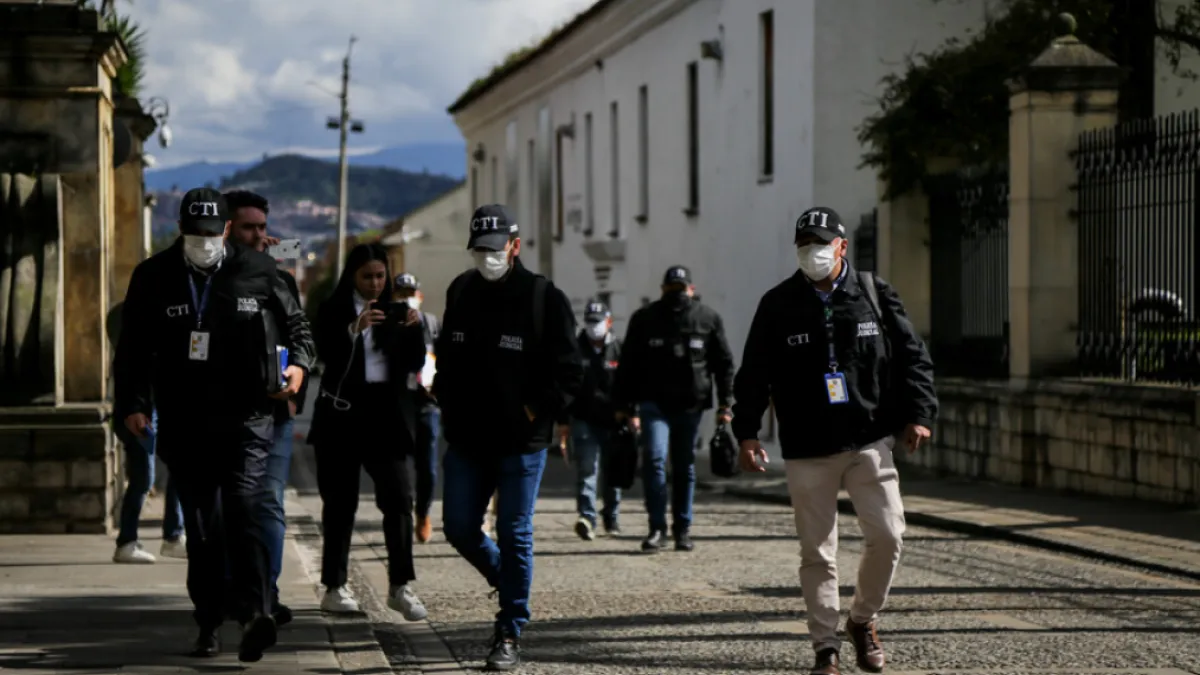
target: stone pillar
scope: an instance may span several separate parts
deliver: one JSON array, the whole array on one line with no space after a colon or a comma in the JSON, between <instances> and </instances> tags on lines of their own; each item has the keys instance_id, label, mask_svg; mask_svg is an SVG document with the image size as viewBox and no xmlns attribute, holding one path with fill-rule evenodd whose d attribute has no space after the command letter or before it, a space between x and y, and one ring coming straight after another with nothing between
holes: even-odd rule
<instances>
[{"instance_id":1,"label":"stone pillar","mask_svg":"<svg viewBox=\"0 0 1200 675\"><path fill-rule=\"evenodd\" d=\"M1009 228L1010 376L1017 378L1032 378L1072 373L1077 355L1076 340L1078 317L1078 232L1071 213L1077 200L1071 187L1077 177L1071 155L1082 132L1117 123L1117 92L1123 74L1119 66L1074 37L1075 19L1065 14L1061 16L1062 34L1026 68L1014 85L1010 105L1010 201Z\"/></svg>"},{"instance_id":2,"label":"stone pillar","mask_svg":"<svg viewBox=\"0 0 1200 675\"><path fill-rule=\"evenodd\" d=\"M22 279L36 272L41 292L2 308L0 323L17 318L28 323L32 311L46 327L36 339L53 345L50 373L38 372L39 378L53 382L45 394L4 401L0 410L0 531L53 532L110 532L120 491L118 459L111 433L108 378L110 356L105 324L110 304L114 210L114 152L112 79L127 57L117 35L104 32L97 12L58 2L34 3L0 0L0 173L0 186L16 198L0 211L0 245L14 245L14 232L34 232L43 244L34 252L24 243L14 260L0 255L0 279ZM33 229L20 200L36 204L40 219ZM25 197L31 180L40 185L41 202L31 202ZM0 332L0 354L14 352ZM52 279L41 271L51 264L60 272Z\"/></svg>"},{"instance_id":3,"label":"stone pillar","mask_svg":"<svg viewBox=\"0 0 1200 675\"><path fill-rule=\"evenodd\" d=\"M114 216L112 232L112 271L110 307L123 301L133 269L145 258L152 243L144 240L143 224L145 211L144 168L142 157L145 142L157 127L155 120L143 111L140 102L133 98L124 98L117 103L114 122L115 135L120 139L117 144L119 156L115 158L114 193Z\"/></svg>"}]
</instances>

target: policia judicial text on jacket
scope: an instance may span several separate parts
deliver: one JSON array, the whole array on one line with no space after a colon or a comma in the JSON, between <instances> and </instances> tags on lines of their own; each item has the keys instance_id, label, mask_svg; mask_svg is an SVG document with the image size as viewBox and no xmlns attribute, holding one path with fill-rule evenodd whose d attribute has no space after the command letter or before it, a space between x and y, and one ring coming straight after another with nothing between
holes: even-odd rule
<instances>
[{"instance_id":1,"label":"policia judicial text on jacket","mask_svg":"<svg viewBox=\"0 0 1200 675\"><path fill-rule=\"evenodd\" d=\"M727 342L721 318L714 310L681 292L669 294L632 314L625 339L615 389L618 404L624 411L631 412L641 402L654 402L665 411L695 411L713 408L713 386L715 381L718 408L727 408L731 405L734 371L733 357Z\"/></svg>"},{"instance_id":2,"label":"policia judicial text on jacket","mask_svg":"<svg viewBox=\"0 0 1200 675\"><path fill-rule=\"evenodd\" d=\"M266 335L277 332L289 350L290 364L309 370L315 351L309 323L291 291L279 276L275 261L269 256L227 241L224 258L209 282L189 267L182 252L182 240L139 264L133 271L122 314L122 336L115 355L116 410L147 415L157 406L161 430L168 435L177 430L202 429L271 417L278 403L268 396ZM190 356L190 340L199 325L208 336L207 359L198 361ZM172 453L171 444L164 442L161 452ZM272 331L264 323L271 320L277 324ZM197 298L192 298L191 285L195 285ZM197 304L204 305L201 317Z\"/></svg>"},{"instance_id":3,"label":"policia judicial text on jacket","mask_svg":"<svg viewBox=\"0 0 1200 675\"><path fill-rule=\"evenodd\" d=\"M738 441L756 439L769 401L773 401L779 425L779 437L784 459L802 459L826 456L858 448L899 432L910 424L932 428L938 406L933 381L933 365L924 344L911 323L895 290L884 281L873 277L881 315L877 316L861 276L849 268L841 284L833 292L830 303L837 369L845 376L847 403L831 404L825 380L830 364L823 303L813 286L799 271L763 295L753 319L734 389L738 403L732 429Z\"/></svg>"},{"instance_id":4,"label":"policia judicial text on jacket","mask_svg":"<svg viewBox=\"0 0 1200 675\"><path fill-rule=\"evenodd\" d=\"M486 449L501 455L541 451L551 445L555 422L576 397L583 379L583 366L576 341L574 316L567 297L549 281L525 268L517 257L508 278L502 283L487 282L474 270L463 273L452 282L437 344L438 368L432 391L441 407L444 436L451 445L465 450ZM538 286L544 288L542 327L534 326L533 297ZM524 408L533 414L532 422Z\"/></svg>"}]
</instances>

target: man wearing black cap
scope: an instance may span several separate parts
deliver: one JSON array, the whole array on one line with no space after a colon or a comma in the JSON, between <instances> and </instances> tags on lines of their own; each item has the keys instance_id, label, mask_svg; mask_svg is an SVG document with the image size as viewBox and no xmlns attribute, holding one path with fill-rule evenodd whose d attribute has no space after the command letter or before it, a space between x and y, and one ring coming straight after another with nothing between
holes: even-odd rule
<instances>
[{"instance_id":1,"label":"man wearing black cap","mask_svg":"<svg viewBox=\"0 0 1200 675\"><path fill-rule=\"evenodd\" d=\"M869 273L855 273L846 257L846 230L835 211L819 206L805 212L796 223L795 241L800 271L764 294L752 322L735 384L736 405L733 431L741 446L741 465L748 471L763 471L767 456L757 437L769 400L774 402L787 478L801 549L800 577L816 659L811 675L836 675L840 672L839 591L836 561L838 492L844 486L854 505L865 543L846 632L855 648L858 668L868 672L882 672L885 658L876 630L877 615L884 605L899 557L905 522L893 452L898 441L913 453L929 435L938 411L931 359L894 289Z\"/></svg>"},{"instance_id":2,"label":"man wearing black cap","mask_svg":"<svg viewBox=\"0 0 1200 675\"><path fill-rule=\"evenodd\" d=\"M603 458L607 456L617 424L612 392L615 375L621 359L621 343L611 331L613 321L610 309L600 301L590 301L585 308L584 329L579 333L578 342L586 363L585 377L580 393L564 418L560 434L560 443L565 449L568 433L573 439L573 448L577 471L576 495L578 516L574 530L582 540L594 540L598 517L596 506L598 487L604 485L601 517L605 533L614 536L620 533L618 520L621 492L602 475Z\"/></svg>"},{"instance_id":3,"label":"man wearing black cap","mask_svg":"<svg viewBox=\"0 0 1200 675\"><path fill-rule=\"evenodd\" d=\"M432 526L429 514L437 480L437 467L440 432L440 411L436 401L428 390L436 375L436 340L440 332L440 325L435 315L420 311L423 298L419 281L413 274L405 273L396 276L393 294L395 299L405 301L410 307L418 312L427 350L424 366L421 371L409 374L408 387L417 393L421 404L415 437L414 469L416 476L416 539L422 543L427 543L432 537Z\"/></svg>"},{"instance_id":4,"label":"man wearing black cap","mask_svg":"<svg viewBox=\"0 0 1200 675\"><path fill-rule=\"evenodd\" d=\"M126 296L114 367L117 409L128 412L123 422L132 435L144 436L151 407L157 407L159 450L177 481L188 537L188 587L200 633L192 654L211 657L220 651L218 629L223 620L226 579L225 539L228 535L236 598L244 630L238 657L244 661L257 661L276 640L276 623L271 614L270 570L269 489L264 472L272 439L276 399L283 400L298 393L315 353L310 328L302 310L277 274L273 258L226 241L231 219L223 196L215 190L200 188L189 191L181 202L179 223L182 236L169 248L136 266ZM285 369L279 366L276 345L288 348L289 360Z\"/></svg>"},{"instance_id":5,"label":"man wearing black cap","mask_svg":"<svg viewBox=\"0 0 1200 675\"><path fill-rule=\"evenodd\" d=\"M667 499L666 464L670 460L672 480L671 492L672 530L676 551L692 551L690 532L695 484L695 457L702 412L713 407L713 385L716 380L718 420L729 421L734 365L720 315L694 299L695 291L689 269L679 265L670 267L663 276L662 298L638 310L631 318L623 348L624 354L617 373L616 390L622 416L630 416L643 431L645 453L643 478L650 533L642 543L642 551L654 553L664 546L667 529Z\"/></svg>"},{"instance_id":6,"label":"man wearing black cap","mask_svg":"<svg viewBox=\"0 0 1200 675\"><path fill-rule=\"evenodd\" d=\"M487 205L473 213L467 246L475 260L475 269L458 276L449 286L442 330L437 341L438 369L432 390L441 407L444 433L449 445L444 461L443 524L448 542L498 590L500 609L496 617L494 643L486 664L490 670L511 670L520 664L518 637L530 618L529 595L533 570L533 512L556 421L577 395L583 380L583 363L575 337L575 319L566 296L547 279L524 268L519 257L521 246L518 224L502 205ZM480 530L492 493L497 494L496 542Z\"/></svg>"}]
</instances>

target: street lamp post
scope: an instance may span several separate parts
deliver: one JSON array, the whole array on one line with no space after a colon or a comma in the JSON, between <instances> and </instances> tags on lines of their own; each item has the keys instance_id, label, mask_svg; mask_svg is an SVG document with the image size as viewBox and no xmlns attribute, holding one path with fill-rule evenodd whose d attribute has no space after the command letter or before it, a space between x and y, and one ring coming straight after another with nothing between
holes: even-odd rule
<instances>
[{"instance_id":1,"label":"street lamp post","mask_svg":"<svg viewBox=\"0 0 1200 675\"><path fill-rule=\"evenodd\" d=\"M346 234L348 213L348 179L347 138L349 132L362 133L365 127L362 121L351 119L348 107L348 86L350 78L350 57L356 38L351 35L347 52L343 61L342 84L340 98L340 118L327 118L327 128L339 130L339 199L336 236L336 267L337 279L341 276L344 267Z\"/></svg>"}]
</instances>

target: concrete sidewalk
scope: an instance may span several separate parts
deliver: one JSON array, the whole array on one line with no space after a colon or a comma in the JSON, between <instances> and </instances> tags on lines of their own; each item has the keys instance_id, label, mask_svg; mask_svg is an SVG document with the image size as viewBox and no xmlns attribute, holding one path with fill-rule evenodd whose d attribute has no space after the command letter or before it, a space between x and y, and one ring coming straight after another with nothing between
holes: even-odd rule
<instances>
[{"instance_id":1,"label":"concrete sidewalk","mask_svg":"<svg viewBox=\"0 0 1200 675\"><path fill-rule=\"evenodd\" d=\"M241 631L230 622L221 629L225 653L214 659L194 659L184 656L196 634L185 584L186 561L159 558L155 565L119 565L111 562L114 544L111 537L86 535L17 535L0 537L0 671L36 674L132 672L142 674L236 671L243 669L264 675L294 675L305 673L369 675L392 672L365 618L331 621L321 615L312 571L315 567L311 538L316 528L307 524L299 502L289 499L289 535L280 587L283 602L295 610L296 620L280 630L279 643L257 664L238 664L236 653ZM148 503L141 533L147 550L157 554L161 541L158 526L162 505L153 499Z\"/></svg>"},{"instance_id":2,"label":"concrete sidewalk","mask_svg":"<svg viewBox=\"0 0 1200 675\"><path fill-rule=\"evenodd\" d=\"M1018 543L1187 577L1200 580L1200 509L1184 510L1143 502L1055 494L951 477L938 478L913 466L899 467L908 523ZM707 455L697 460L701 486L732 496L783 504L790 503L781 461L770 465L766 474L744 474L732 479L720 479L710 474ZM838 503L842 513L855 513L848 496L843 490Z\"/></svg>"}]
</instances>

